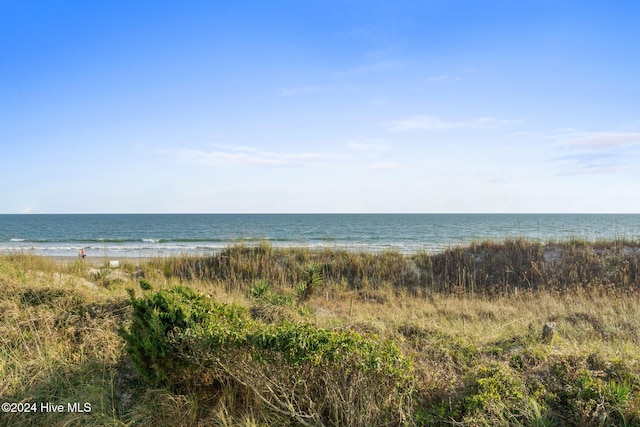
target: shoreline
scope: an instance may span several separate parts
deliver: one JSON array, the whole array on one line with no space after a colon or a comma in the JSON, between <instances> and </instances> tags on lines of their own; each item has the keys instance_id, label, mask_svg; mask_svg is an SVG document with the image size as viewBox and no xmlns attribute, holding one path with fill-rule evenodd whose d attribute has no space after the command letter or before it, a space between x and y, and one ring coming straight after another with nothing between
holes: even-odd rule
<instances>
[{"instance_id":1,"label":"shoreline","mask_svg":"<svg viewBox=\"0 0 640 427\"><path fill-rule=\"evenodd\" d=\"M51 256L39 255L44 258L53 260L53 261L64 264L71 264L77 261L79 261L85 264L94 266L99 265L106 265L113 261L119 262L120 264L127 263L137 265L142 265L156 259L163 259L156 257L105 257L87 257L83 259L78 257L68 256Z\"/></svg>"},{"instance_id":2,"label":"shoreline","mask_svg":"<svg viewBox=\"0 0 640 427\"><path fill-rule=\"evenodd\" d=\"M136 265L142 265L156 259L163 259L156 257L135 256L115 257L90 257L88 256L84 259L77 256L71 256L49 255L25 253L0 253L0 258L15 256L31 256L48 260L63 264L72 264L75 262L79 261L85 264L92 266L107 264L112 261L118 261L121 263L132 263Z\"/></svg>"},{"instance_id":3,"label":"shoreline","mask_svg":"<svg viewBox=\"0 0 640 427\"><path fill-rule=\"evenodd\" d=\"M288 245L274 244L267 240L249 243L243 242L231 242L226 245L206 250L158 251L154 254L147 251L108 251L104 252L90 251L85 252L86 256L83 260L92 264L114 260L142 262L167 259L217 257L223 252L240 248L292 252L304 251L313 253L322 252L345 252L355 254L362 254L381 255L385 253L394 253L407 257L422 255L436 256L452 250L474 250L486 245L497 246L514 243L520 244L541 246L544 250L554 250L554 248L570 245L577 245L591 247L598 251L608 248L624 248L633 252L640 251L640 238L616 237L596 239L575 238L548 240L532 239L524 237L507 238L482 239L446 244L426 244L416 248L409 249L394 245L307 245L303 244L295 245ZM32 248L28 250L0 248L0 257L19 256L32 256L45 258L63 262L71 262L81 259L76 252L70 251L74 254L48 253Z\"/></svg>"}]
</instances>

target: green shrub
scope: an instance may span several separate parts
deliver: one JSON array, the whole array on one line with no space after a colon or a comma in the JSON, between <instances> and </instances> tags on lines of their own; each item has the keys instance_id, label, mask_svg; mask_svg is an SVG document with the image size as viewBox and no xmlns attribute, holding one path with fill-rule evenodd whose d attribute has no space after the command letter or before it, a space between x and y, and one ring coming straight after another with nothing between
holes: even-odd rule
<instances>
[{"instance_id":1,"label":"green shrub","mask_svg":"<svg viewBox=\"0 0 640 427\"><path fill-rule=\"evenodd\" d=\"M269 282L265 280L259 280L254 282L251 286L249 290L249 296L253 298L260 298L264 296L270 290L271 286Z\"/></svg>"},{"instance_id":2,"label":"green shrub","mask_svg":"<svg viewBox=\"0 0 640 427\"><path fill-rule=\"evenodd\" d=\"M304 269L303 275L304 281L299 284L297 288L298 300L302 302L308 300L318 288L322 286L324 280L321 265L315 262L310 262Z\"/></svg>"},{"instance_id":3,"label":"green shrub","mask_svg":"<svg viewBox=\"0 0 640 427\"><path fill-rule=\"evenodd\" d=\"M521 416L520 412L525 403L526 389L522 381L513 370L501 365L481 367L472 385L473 392L464 399L465 410L473 416L484 415L495 422L505 420L513 422Z\"/></svg>"},{"instance_id":4,"label":"green shrub","mask_svg":"<svg viewBox=\"0 0 640 427\"><path fill-rule=\"evenodd\" d=\"M145 291L147 291L152 290L152 286L150 282L144 278L139 280L139 284L141 289Z\"/></svg>"},{"instance_id":5,"label":"green shrub","mask_svg":"<svg viewBox=\"0 0 640 427\"><path fill-rule=\"evenodd\" d=\"M631 376L627 378L625 374L625 366L609 365L613 370L606 368L609 363L592 355L586 358L573 356L569 357L560 357L550 364L547 376L545 380L548 388L556 397L550 405L554 412L560 414L570 425L599 426L635 426L640 425L640 415L635 407L635 401L640 384L637 377Z\"/></svg>"},{"instance_id":6,"label":"green shrub","mask_svg":"<svg viewBox=\"0 0 640 427\"><path fill-rule=\"evenodd\" d=\"M250 297L256 300L259 305L265 305L263 304L285 307L292 307L294 304L293 296L287 293L276 291L271 291L272 286L267 280L258 280L252 284L248 292Z\"/></svg>"},{"instance_id":7,"label":"green shrub","mask_svg":"<svg viewBox=\"0 0 640 427\"><path fill-rule=\"evenodd\" d=\"M308 324L286 322L267 324L251 319L246 310L236 305L218 304L184 287L176 287L132 300L134 310L133 321L129 329L121 332L127 343L127 350L135 367L146 381L172 389L196 391L202 396L215 396L222 387L241 391L254 396L273 412L290 417L300 424L365 425L405 423L410 417L412 381L412 367L395 343L361 335L351 331L335 331L318 328Z\"/></svg>"},{"instance_id":8,"label":"green shrub","mask_svg":"<svg viewBox=\"0 0 640 427\"><path fill-rule=\"evenodd\" d=\"M143 379L155 386L163 386L175 387L183 382L180 371L189 365L177 356L175 347L171 342L171 334L192 328L206 320L224 320L235 325L241 325L246 312L243 308L232 305L214 304L208 299L185 286L177 286L167 290L163 290L143 298L132 298L131 302L134 308L132 323L128 330L121 329L120 333L126 342L126 349L134 366Z\"/></svg>"}]
</instances>

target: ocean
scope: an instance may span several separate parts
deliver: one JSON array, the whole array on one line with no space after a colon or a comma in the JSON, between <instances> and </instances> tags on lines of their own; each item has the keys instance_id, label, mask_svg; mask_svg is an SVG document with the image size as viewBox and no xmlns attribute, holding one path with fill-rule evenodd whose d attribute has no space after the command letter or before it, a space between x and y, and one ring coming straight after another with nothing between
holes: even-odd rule
<instances>
[{"instance_id":1,"label":"ocean","mask_svg":"<svg viewBox=\"0 0 640 427\"><path fill-rule=\"evenodd\" d=\"M391 249L406 253L425 251L434 253L451 246L489 239L522 238L539 241L560 240L575 238L590 240L626 238L632 240L640 239L640 215L634 214L94 214L52 215L0 215L0 253L25 253L55 257L76 256L82 247L88 257L130 258L141 257L163 257L184 254L204 255L215 252L235 243L254 244L268 240L274 247L298 246L314 248L329 248L378 252Z\"/></svg>"}]
</instances>

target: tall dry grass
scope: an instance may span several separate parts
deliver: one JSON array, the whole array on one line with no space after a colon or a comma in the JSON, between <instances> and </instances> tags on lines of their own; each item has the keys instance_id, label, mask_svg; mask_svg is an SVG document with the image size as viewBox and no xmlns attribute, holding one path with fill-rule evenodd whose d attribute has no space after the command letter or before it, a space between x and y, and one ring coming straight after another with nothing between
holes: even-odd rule
<instances>
[{"instance_id":1,"label":"tall dry grass","mask_svg":"<svg viewBox=\"0 0 640 427\"><path fill-rule=\"evenodd\" d=\"M502 242L485 241L450 248L441 253L431 254L424 252L408 255L393 251L378 253L357 252L344 250L314 250L306 248L273 248L266 241L256 246L235 245L211 256L199 257L186 256L155 260L151 263L166 276L222 284L230 291L240 291L256 280L266 280L278 287L291 287L304 280L305 266L311 263L320 264L326 284L339 289L376 289L391 286L417 293L437 293L482 295L487 296L513 293L524 290L546 290L561 291L596 286L627 288L636 286L640 278L640 242L627 240L591 242L577 240L545 243L516 239Z\"/></svg>"},{"instance_id":2,"label":"tall dry grass","mask_svg":"<svg viewBox=\"0 0 640 427\"><path fill-rule=\"evenodd\" d=\"M144 383L131 365L118 329L132 321L127 288L142 296L139 280L144 277L156 291L182 283L219 302L231 302L246 307L255 319L275 325L284 320L300 321L327 330L345 330L398 343L413 365L413 390L406 425L544 425L595 426L640 425L640 299L638 269L639 243L628 241L586 243L581 241L540 243L519 240L503 242L481 242L435 254L364 253L286 248L234 246L212 256L159 259L140 265L124 262L119 274L97 265L100 275L87 275L88 266L80 262L61 264L39 256L17 255L0 257L0 402L90 402L92 413L0 414L0 425L34 426L39 425L183 425L296 425L296 421L269 410L245 388L224 388L213 394L155 388ZM311 262L320 265L323 281L314 283L314 292L303 299L298 298ZM543 326L552 321L557 325L550 343L542 339ZM257 288L250 292L258 280L267 284Z\"/></svg>"}]
</instances>

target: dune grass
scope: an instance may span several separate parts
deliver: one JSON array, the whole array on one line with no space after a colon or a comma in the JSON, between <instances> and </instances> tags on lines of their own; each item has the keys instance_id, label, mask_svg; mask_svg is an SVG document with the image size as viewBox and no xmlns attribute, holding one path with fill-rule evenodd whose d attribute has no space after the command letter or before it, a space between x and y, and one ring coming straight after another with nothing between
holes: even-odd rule
<instances>
[{"instance_id":1,"label":"dune grass","mask_svg":"<svg viewBox=\"0 0 640 427\"><path fill-rule=\"evenodd\" d=\"M0 402L91 403L90 413L0 413L0 425L106 425L111 426L184 425L258 426L278 425L339 425L347 420L356 425L492 425L561 426L640 425L640 244L632 241L594 242L575 241L543 243L514 240L503 242L480 242L434 254L371 253L325 250L236 245L208 257L178 257L152 260L140 265L124 262L116 272L105 266L90 269L80 261L64 264L29 255L0 256ZM150 380L127 347L126 332L135 332L136 304L144 305L185 285L209 312L221 304L239 309L244 323L228 323L228 330L208 313L167 333L172 364L181 357L181 370L172 368L173 380ZM407 364L400 378L356 369L362 354L348 352L363 346L382 353L382 342L396 347ZM327 355L317 349L338 344L346 352L338 365L327 364ZM267 346L255 337L270 337L303 358L293 359ZM352 396L361 382L361 396L391 396L389 406ZM556 330L551 339L542 339L543 325L554 321ZM335 374L345 369L355 373L345 382ZM329 346L312 348L305 344L311 338ZM222 340L226 331L234 331L235 341ZM201 342L219 343L217 354ZM304 372L291 384L289 372ZM318 354L317 364L302 356ZM353 404L338 410L340 401Z\"/></svg>"}]
</instances>

